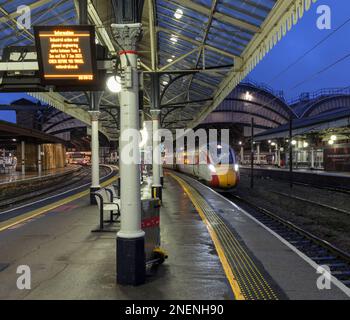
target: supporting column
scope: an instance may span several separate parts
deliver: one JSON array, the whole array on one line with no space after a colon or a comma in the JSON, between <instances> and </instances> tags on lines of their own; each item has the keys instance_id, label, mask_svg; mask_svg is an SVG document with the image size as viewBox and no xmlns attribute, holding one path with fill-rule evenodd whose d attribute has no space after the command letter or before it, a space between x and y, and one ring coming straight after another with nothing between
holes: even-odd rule
<instances>
[{"instance_id":1,"label":"supporting column","mask_svg":"<svg viewBox=\"0 0 350 320\"><path fill-rule=\"evenodd\" d=\"M315 169L315 152L314 148L311 148L311 169Z\"/></svg>"},{"instance_id":2,"label":"supporting column","mask_svg":"<svg viewBox=\"0 0 350 320\"><path fill-rule=\"evenodd\" d=\"M130 148L136 157L140 152L139 143L138 139L133 138L130 142L130 136L126 133L139 132L139 82L138 77L136 44L140 37L141 33L141 24L136 23L134 24L120 24L112 25L113 34L118 43L122 46L124 51L120 52L121 61L121 65L124 75L122 78L122 90L119 97L120 107L120 129L121 133L120 142L120 162L119 162L121 182L121 228L117 235L117 283L123 285L139 285L145 283L145 270L146 266L145 257L145 253L144 232L141 228L141 203L140 180L140 165L128 156Z\"/></svg>"},{"instance_id":3,"label":"supporting column","mask_svg":"<svg viewBox=\"0 0 350 320\"><path fill-rule=\"evenodd\" d=\"M151 107L152 123L152 138L152 152L153 150L152 165L153 178L152 189L152 197L162 200L162 188L161 169L161 161L160 138L158 133L160 128L160 89L159 76L156 72L151 75L151 82L152 88L151 97L152 109Z\"/></svg>"},{"instance_id":4,"label":"supporting column","mask_svg":"<svg viewBox=\"0 0 350 320\"><path fill-rule=\"evenodd\" d=\"M290 188L293 188L293 116L294 115L290 114L289 121L289 174Z\"/></svg>"},{"instance_id":5,"label":"supporting column","mask_svg":"<svg viewBox=\"0 0 350 320\"><path fill-rule=\"evenodd\" d=\"M42 159L41 150L41 146L39 143L38 148L38 175L41 175L42 173Z\"/></svg>"},{"instance_id":6,"label":"supporting column","mask_svg":"<svg viewBox=\"0 0 350 320\"><path fill-rule=\"evenodd\" d=\"M281 154L280 147L277 143L276 145L277 157L277 166L280 167L281 163Z\"/></svg>"},{"instance_id":7,"label":"supporting column","mask_svg":"<svg viewBox=\"0 0 350 320\"><path fill-rule=\"evenodd\" d=\"M251 121L251 160L251 173L250 184L251 188L254 188L254 119L252 116Z\"/></svg>"},{"instance_id":8,"label":"supporting column","mask_svg":"<svg viewBox=\"0 0 350 320\"><path fill-rule=\"evenodd\" d=\"M153 158L152 162L153 170L152 197L162 200L162 195L161 172L161 154L160 145L159 128L159 124L160 110L151 110L152 119L153 127L153 148L152 146L153 154Z\"/></svg>"},{"instance_id":9,"label":"supporting column","mask_svg":"<svg viewBox=\"0 0 350 320\"><path fill-rule=\"evenodd\" d=\"M260 165L261 164L260 149L260 143L257 143L257 164Z\"/></svg>"},{"instance_id":10,"label":"supporting column","mask_svg":"<svg viewBox=\"0 0 350 320\"><path fill-rule=\"evenodd\" d=\"M241 146L240 155L241 153L241 166L243 164L244 160L244 146Z\"/></svg>"},{"instance_id":11,"label":"supporting column","mask_svg":"<svg viewBox=\"0 0 350 320\"><path fill-rule=\"evenodd\" d=\"M25 141L21 141L21 171L24 176L26 171L25 168Z\"/></svg>"},{"instance_id":12,"label":"supporting column","mask_svg":"<svg viewBox=\"0 0 350 320\"><path fill-rule=\"evenodd\" d=\"M92 177L92 181L90 189L90 202L92 206L96 204L95 196L94 198L93 193L100 189L99 172L99 119L100 111L89 111L91 118L91 163Z\"/></svg>"}]
</instances>

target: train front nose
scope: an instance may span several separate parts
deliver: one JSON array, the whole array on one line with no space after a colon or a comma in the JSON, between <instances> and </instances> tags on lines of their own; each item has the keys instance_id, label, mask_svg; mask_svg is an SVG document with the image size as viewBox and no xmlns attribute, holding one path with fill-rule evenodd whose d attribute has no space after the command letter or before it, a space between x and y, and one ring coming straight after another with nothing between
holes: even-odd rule
<instances>
[{"instance_id":1,"label":"train front nose","mask_svg":"<svg viewBox=\"0 0 350 320\"><path fill-rule=\"evenodd\" d=\"M239 177L237 172L231 166L229 167L221 167L217 168L215 176L213 176L213 181L215 181L215 184L217 188L222 189L229 189L234 187L237 185Z\"/></svg>"},{"instance_id":2,"label":"train front nose","mask_svg":"<svg viewBox=\"0 0 350 320\"><path fill-rule=\"evenodd\" d=\"M234 170L230 169L231 170L228 170L226 174L219 175L219 187L223 189L228 189L232 188L236 185L237 179L236 173Z\"/></svg>"}]
</instances>

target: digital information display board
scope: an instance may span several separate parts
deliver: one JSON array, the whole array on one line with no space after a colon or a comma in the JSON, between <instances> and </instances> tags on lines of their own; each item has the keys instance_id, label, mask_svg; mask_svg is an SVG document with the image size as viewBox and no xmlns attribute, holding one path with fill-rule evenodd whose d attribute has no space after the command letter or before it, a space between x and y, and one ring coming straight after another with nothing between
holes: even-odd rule
<instances>
[{"instance_id":1,"label":"digital information display board","mask_svg":"<svg viewBox=\"0 0 350 320\"><path fill-rule=\"evenodd\" d=\"M87 88L96 84L97 72L96 57L95 30L94 26L38 26L34 28L38 57L40 74L43 84L67 87L76 86Z\"/></svg>"}]
</instances>

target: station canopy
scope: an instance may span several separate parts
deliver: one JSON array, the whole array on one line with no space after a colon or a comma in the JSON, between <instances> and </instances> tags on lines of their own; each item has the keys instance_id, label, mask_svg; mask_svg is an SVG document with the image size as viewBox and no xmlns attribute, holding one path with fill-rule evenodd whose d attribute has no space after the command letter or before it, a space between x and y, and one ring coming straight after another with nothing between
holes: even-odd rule
<instances>
[{"instance_id":1,"label":"station canopy","mask_svg":"<svg viewBox=\"0 0 350 320\"><path fill-rule=\"evenodd\" d=\"M141 67L146 72L144 76L144 107L150 106L150 94L149 73L155 71L161 72L162 108L162 122L168 129L185 128L193 128L200 124L211 112L217 108L232 91L273 47L286 35L316 0L169 0L144 0L142 21L143 35L139 48ZM1 40L1 52L4 47L16 45L34 45L33 29L18 30L17 20L21 13L20 6L27 5L31 10L31 25L70 25L78 23L78 1L70 0L14 0L8 1L0 0ZM111 24L115 22L111 0L88 0L88 8L90 23L96 25L96 33L99 42L108 48L109 52L116 54L120 49L112 37ZM46 93L30 93L40 100L53 106L89 125L88 100L86 93L64 93L44 92ZM106 90L103 94L101 105L101 132L111 139L117 139L119 132L119 112L117 96Z\"/></svg>"}]
</instances>

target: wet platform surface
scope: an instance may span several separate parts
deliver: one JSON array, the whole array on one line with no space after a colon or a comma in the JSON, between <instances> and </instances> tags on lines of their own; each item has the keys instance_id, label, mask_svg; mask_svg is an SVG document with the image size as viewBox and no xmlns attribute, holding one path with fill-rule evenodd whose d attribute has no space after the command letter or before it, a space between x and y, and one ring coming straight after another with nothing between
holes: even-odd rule
<instances>
[{"instance_id":1,"label":"wet platform surface","mask_svg":"<svg viewBox=\"0 0 350 320\"><path fill-rule=\"evenodd\" d=\"M234 297L206 227L188 197L177 183L169 179L165 185L163 207L161 211L161 227L162 247L168 252L169 259L153 273L149 273L146 284L139 287L124 287L116 285L115 240L115 233L98 234L90 232L98 225L98 212L97 207L90 206L87 196L78 200L52 210L46 214L13 227L0 233L0 289L0 299L189 299L233 299ZM19 291L16 286L17 277L16 270L19 265L28 265L32 272L32 290Z\"/></svg>"},{"instance_id":2,"label":"wet platform surface","mask_svg":"<svg viewBox=\"0 0 350 320\"><path fill-rule=\"evenodd\" d=\"M161 228L162 248L169 254L169 259L155 270L148 271L146 284L138 287L120 286L116 284L116 233L90 233L98 224L98 208L90 205L88 197L84 197L53 209L24 223L16 224L0 233L0 299L145 299L149 300L162 299L238 299L240 292L244 299L349 299L348 293L332 283L331 290L318 290L317 281L320 276L316 271L317 267L296 251L289 244L258 222L242 209L202 184L184 175L167 173L165 177L165 187L163 191L163 206L161 210ZM32 290L18 290L16 286L17 276L16 272L19 265L29 265L32 273ZM148 196L149 192L144 188L143 196ZM113 228L118 229L119 225L114 223Z\"/></svg>"},{"instance_id":3,"label":"wet platform surface","mask_svg":"<svg viewBox=\"0 0 350 320\"><path fill-rule=\"evenodd\" d=\"M273 293L279 299L289 299L296 300L300 299L315 300L350 299L350 290L336 280L332 281L330 290L321 290L316 286L320 275L317 271L318 266L305 256L289 243L251 216L245 211L227 199L195 180L182 174L176 174L182 179L195 189L215 213L218 218L229 228L233 236L239 244L244 253L237 253L239 249L236 249L235 259L232 268L237 280L243 292L248 299L253 295L261 296L261 291L264 295ZM255 285L259 282L266 282L270 290L266 289L266 285ZM243 261L244 257L246 262L240 265L236 262L240 260ZM261 273L259 278L253 273ZM227 250L233 249L232 244ZM240 280L243 274L247 276ZM248 261L252 261L249 266ZM249 289L244 289L245 285ZM234 245L238 248L238 244Z\"/></svg>"}]
</instances>

